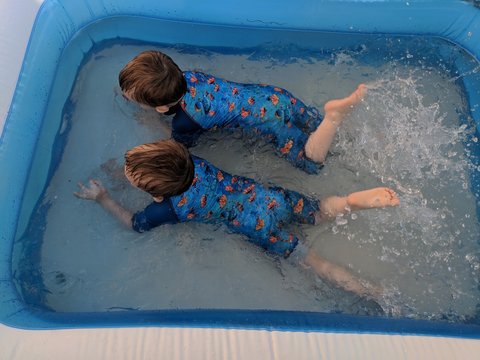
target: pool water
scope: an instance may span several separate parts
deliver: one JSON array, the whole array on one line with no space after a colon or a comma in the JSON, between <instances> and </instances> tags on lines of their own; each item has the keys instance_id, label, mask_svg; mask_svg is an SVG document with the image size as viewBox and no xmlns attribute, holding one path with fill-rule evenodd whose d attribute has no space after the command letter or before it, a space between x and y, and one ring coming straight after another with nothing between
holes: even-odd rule
<instances>
[{"instance_id":1,"label":"pool water","mask_svg":"<svg viewBox=\"0 0 480 360\"><path fill-rule=\"evenodd\" d=\"M423 56L437 46L452 47L442 42L384 39L382 50L366 44L350 50L327 52L308 50L291 45L243 49L197 47L184 45L168 46L122 42L99 45L86 57L64 110L50 169L51 175L41 198L16 243L15 281L26 301L60 312L80 312L134 309L260 309L332 312L468 322L478 322L480 259L480 227L476 213L477 200L472 189L470 173L479 171L471 155L478 152L476 135L462 87L456 81L461 74L455 73L439 58ZM306 243L327 259L346 267L359 276L384 286L388 290L381 307L331 286L298 266L269 254L245 241L240 235L229 234L221 227L195 223L163 226L143 235L124 228L95 203L73 197L77 182L97 178L103 181L115 199L133 211L140 210L151 201L147 195L129 185L118 173L125 151L138 144L167 137L159 124L170 119L128 103L122 98L117 81L118 71L138 52L153 48L167 52L184 70L196 69L238 82L273 84L287 89L305 102L321 109L328 99L347 96L363 81L369 88L367 96L340 128L324 168L318 175L307 175L273 154L271 146L236 134L220 133L207 134L192 152L229 172L254 178L321 197L346 193L376 186L388 186L397 190L402 203L398 208L370 210L341 217L314 227L305 226L298 229ZM36 257L28 259L24 256L24 246L36 241ZM416 48L428 49L417 59Z\"/></svg>"}]
</instances>

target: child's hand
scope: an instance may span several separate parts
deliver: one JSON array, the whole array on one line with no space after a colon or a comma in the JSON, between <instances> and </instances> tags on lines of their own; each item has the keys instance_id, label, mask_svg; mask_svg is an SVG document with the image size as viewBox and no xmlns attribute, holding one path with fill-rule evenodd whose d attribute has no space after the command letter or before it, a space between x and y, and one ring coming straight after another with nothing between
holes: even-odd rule
<instances>
[{"instance_id":1,"label":"child's hand","mask_svg":"<svg viewBox=\"0 0 480 360\"><path fill-rule=\"evenodd\" d=\"M99 180L89 180L89 188L81 183L77 183L81 191L77 192L74 192L74 195L79 198L90 200L101 201L103 198L108 197L108 192Z\"/></svg>"}]
</instances>

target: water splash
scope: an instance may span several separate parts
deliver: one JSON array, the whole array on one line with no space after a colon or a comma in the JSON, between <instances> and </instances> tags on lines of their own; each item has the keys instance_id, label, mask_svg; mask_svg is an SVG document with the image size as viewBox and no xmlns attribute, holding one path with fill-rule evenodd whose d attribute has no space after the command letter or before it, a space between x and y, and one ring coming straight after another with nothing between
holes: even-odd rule
<instances>
[{"instance_id":1,"label":"water splash","mask_svg":"<svg viewBox=\"0 0 480 360\"><path fill-rule=\"evenodd\" d=\"M473 169L464 146L472 130L465 125L460 126L457 122L461 104L452 108L451 104L445 106L441 97L436 98L426 94L428 90L424 82L425 75L409 68L396 71L368 84L367 96L348 121L342 125L334 151L337 159L347 168L356 168L357 178L376 179L397 190L401 199L401 206L392 212L361 213L370 222L370 231L362 236L366 243L382 243L380 259L398 271L389 280L402 289L393 293L402 298L401 313L405 316L421 313L427 297L437 304L439 309L454 316L456 308L462 303L476 300L468 296L462 296L464 286L475 288L478 284L478 257L475 250L480 231L475 215L475 199L470 191L469 172ZM449 286L449 300L443 301L439 299ZM406 287L416 288L417 295L413 295ZM338 233L339 220L331 231ZM401 285L409 277L417 280ZM391 295L385 299L387 303L393 304ZM462 285L458 285L459 278L466 282ZM354 233L347 227L342 231Z\"/></svg>"}]
</instances>

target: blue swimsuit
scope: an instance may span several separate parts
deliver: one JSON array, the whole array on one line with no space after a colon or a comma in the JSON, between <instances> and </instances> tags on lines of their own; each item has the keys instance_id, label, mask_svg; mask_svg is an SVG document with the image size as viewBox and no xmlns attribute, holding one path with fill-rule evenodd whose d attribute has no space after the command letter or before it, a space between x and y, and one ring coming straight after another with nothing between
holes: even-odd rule
<instances>
[{"instance_id":1,"label":"blue swimsuit","mask_svg":"<svg viewBox=\"0 0 480 360\"><path fill-rule=\"evenodd\" d=\"M309 173L317 173L321 165L306 158L304 149L309 136L318 126L323 119L315 108L307 106L284 89L266 85L234 83L199 72L185 71L184 75L187 82L188 91L178 106L171 109L168 114L176 113L172 123L173 130L172 135L174 139L183 143L187 146L193 146L202 132L219 128L224 129L239 129L248 135L256 135L273 143L277 154L285 158L299 168Z\"/></svg>"},{"instance_id":2,"label":"blue swimsuit","mask_svg":"<svg viewBox=\"0 0 480 360\"><path fill-rule=\"evenodd\" d=\"M318 201L309 198L294 191L283 189L279 187L267 187L260 184L251 179L239 176L233 176L220 170L205 160L192 156L195 167L195 175L191 186L187 191L179 195L166 198L161 202L153 202L143 210L133 215L132 220L133 229L139 232L147 231L161 224L193 221L217 224L223 223L233 232L246 235L250 241L272 252L288 257L298 243L298 238L284 228L293 222L313 224L315 220L315 214L318 209Z\"/></svg>"}]
</instances>

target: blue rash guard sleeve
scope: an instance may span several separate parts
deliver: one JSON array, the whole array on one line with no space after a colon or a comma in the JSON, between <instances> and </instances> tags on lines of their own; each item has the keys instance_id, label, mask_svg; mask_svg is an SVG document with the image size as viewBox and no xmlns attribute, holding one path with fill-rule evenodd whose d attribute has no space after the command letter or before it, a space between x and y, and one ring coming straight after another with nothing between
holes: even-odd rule
<instances>
[{"instance_id":1,"label":"blue rash guard sleeve","mask_svg":"<svg viewBox=\"0 0 480 360\"><path fill-rule=\"evenodd\" d=\"M183 144L188 147L191 147L196 145L198 138L205 130L198 124L184 111L180 105L176 105L169 110L165 115L170 115L175 114L172 123L172 135L173 139Z\"/></svg>"},{"instance_id":2,"label":"blue rash guard sleeve","mask_svg":"<svg viewBox=\"0 0 480 360\"><path fill-rule=\"evenodd\" d=\"M160 225L167 224L174 224L179 222L178 218L171 205L171 202L166 198L163 202L153 202L149 205L143 210L136 213L132 217L132 228L136 231L142 233Z\"/></svg>"}]
</instances>

